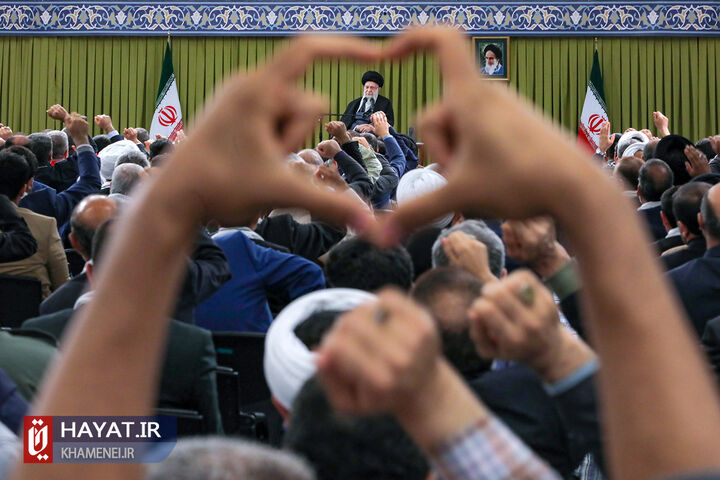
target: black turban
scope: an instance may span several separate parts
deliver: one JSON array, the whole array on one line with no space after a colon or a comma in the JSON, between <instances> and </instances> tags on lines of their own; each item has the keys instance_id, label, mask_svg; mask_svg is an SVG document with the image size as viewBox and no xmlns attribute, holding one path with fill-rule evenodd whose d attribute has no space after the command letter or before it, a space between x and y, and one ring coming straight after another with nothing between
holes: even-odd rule
<instances>
[{"instance_id":1,"label":"black turban","mask_svg":"<svg viewBox=\"0 0 720 480\"><path fill-rule=\"evenodd\" d=\"M366 82L371 81L375 83L380 87L383 87L384 83L384 79L383 79L382 75L375 71L368 71L363 74L361 82L364 87Z\"/></svg>"},{"instance_id":2,"label":"black turban","mask_svg":"<svg viewBox=\"0 0 720 480\"><path fill-rule=\"evenodd\" d=\"M502 51L496 45L492 44L488 44L483 50L483 54L485 54L489 51L493 52L496 57L498 61L502 60Z\"/></svg>"}]
</instances>

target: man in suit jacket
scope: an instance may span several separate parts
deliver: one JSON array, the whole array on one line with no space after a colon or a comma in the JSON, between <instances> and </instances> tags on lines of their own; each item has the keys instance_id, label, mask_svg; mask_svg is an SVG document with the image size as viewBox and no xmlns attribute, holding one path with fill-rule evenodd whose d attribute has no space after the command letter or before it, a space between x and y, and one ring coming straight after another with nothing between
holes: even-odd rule
<instances>
[{"instance_id":1,"label":"man in suit jacket","mask_svg":"<svg viewBox=\"0 0 720 480\"><path fill-rule=\"evenodd\" d=\"M20 260L28 257L34 254L37 250L38 246L36 241L23 218L16 212L14 204L9 200L7 196L0 194L0 262L6 262Z\"/></svg>"},{"instance_id":2,"label":"man in suit jacket","mask_svg":"<svg viewBox=\"0 0 720 480\"><path fill-rule=\"evenodd\" d=\"M683 246L684 244L680 230L677 224L677 221L673 212L673 196L679 187L674 186L664 191L661 197L661 218L667 233L665 237L655 242L655 245L659 254L676 247Z\"/></svg>"},{"instance_id":3,"label":"man in suit jacket","mask_svg":"<svg viewBox=\"0 0 720 480\"><path fill-rule=\"evenodd\" d=\"M94 232L100 225L115 214L117 206L115 200L101 195L90 195L81 201L74 210L70 220L71 228L69 239L74 249L86 262L90 259ZM39 311L41 315L49 314L73 307L76 301L81 295L87 285L87 276L84 270L74 277L42 302Z\"/></svg>"},{"instance_id":4,"label":"man in suit jacket","mask_svg":"<svg viewBox=\"0 0 720 480\"><path fill-rule=\"evenodd\" d=\"M677 191L673 196L673 213L676 219L683 241L688 247L662 256L668 271L689 261L702 256L706 250L706 240L700 228L698 221L702 198L711 186L703 182L691 182L679 187Z\"/></svg>"},{"instance_id":5,"label":"man in suit jacket","mask_svg":"<svg viewBox=\"0 0 720 480\"><path fill-rule=\"evenodd\" d=\"M17 213L24 219L37 243L37 252L33 255L17 261L0 264L0 273L4 274L37 278L41 282L42 295L44 299L69 279L67 262L62 244L59 236L55 219L34 213L24 208L16 207L19 201L28 189L29 181L31 174L31 168L23 157L13 152L3 151L0 155L0 193L13 200Z\"/></svg>"},{"instance_id":6,"label":"man in suit jacket","mask_svg":"<svg viewBox=\"0 0 720 480\"><path fill-rule=\"evenodd\" d=\"M173 316L175 320L192 324L195 320L195 306L210 296L231 277L230 267L223 252L204 231L200 231L197 236L194 249L187 263L187 273L181 289ZM71 218L71 232L69 239L74 248L86 261L90 259L94 232L102 223L113 216L116 210L116 200L100 195L92 195L83 200L76 208ZM48 314L72 307L88 286L88 278L85 272L76 276L40 304L39 314Z\"/></svg>"},{"instance_id":7,"label":"man in suit jacket","mask_svg":"<svg viewBox=\"0 0 720 480\"><path fill-rule=\"evenodd\" d=\"M72 186L59 193L54 189L43 185L33 186L34 178L29 179L28 195L20 201L20 206L41 214L56 218L58 228L61 232L69 219L74 207L86 196L99 191L101 183L98 160L93 149L88 140L88 123L78 115L69 116L63 108L66 116L64 120L69 134L77 148L77 164L79 172L79 178ZM33 143L40 141L36 139Z\"/></svg>"},{"instance_id":8,"label":"man in suit jacket","mask_svg":"<svg viewBox=\"0 0 720 480\"><path fill-rule=\"evenodd\" d=\"M394 115L392 103L389 99L379 94L380 89L384 86L384 78L378 72L372 71L367 71L362 77L361 82L363 86L364 92L363 96L355 99L349 103L341 119L348 129L352 129L357 125L370 123L370 117L374 112L381 111L385 112L389 124L394 126Z\"/></svg>"},{"instance_id":9,"label":"man in suit jacket","mask_svg":"<svg viewBox=\"0 0 720 480\"><path fill-rule=\"evenodd\" d=\"M716 317L707 323L702 337L702 343L719 383L720 381L720 317Z\"/></svg>"},{"instance_id":10,"label":"man in suit jacket","mask_svg":"<svg viewBox=\"0 0 720 480\"><path fill-rule=\"evenodd\" d=\"M717 212L720 212L720 187L714 185L702 198L699 224L707 243L707 250L702 256L686 263L668 272L678 294L698 335L702 335L709 320L720 315L720 257L720 220Z\"/></svg>"},{"instance_id":11,"label":"man in suit jacket","mask_svg":"<svg viewBox=\"0 0 720 480\"><path fill-rule=\"evenodd\" d=\"M170 323L169 334L162 373L160 379L160 389L159 406L163 407L193 409L203 415L203 430L208 433L218 433L222 431L217 394L216 379L216 358L211 335L209 331L174 320ZM26 320L22 326L27 329L39 330L50 334L60 342L65 329L72 320L74 312L90 301L93 295L91 291L79 297L73 309L66 309L55 313ZM95 270L101 265L103 250L107 243L108 231L112 229L112 221L106 222L97 229L93 241L92 261L86 265L86 272L91 287L93 284Z\"/></svg>"},{"instance_id":12,"label":"man in suit jacket","mask_svg":"<svg viewBox=\"0 0 720 480\"><path fill-rule=\"evenodd\" d=\"M644 218L655 241L659 240L665 237L666 231L660 215L661 209L661 197L662 193L673 185L673 173L669 166L664 162L660 160L653 159L648 161L640 168L637 194L641 204L638 211Z\"/></svg>"}]
</instances>

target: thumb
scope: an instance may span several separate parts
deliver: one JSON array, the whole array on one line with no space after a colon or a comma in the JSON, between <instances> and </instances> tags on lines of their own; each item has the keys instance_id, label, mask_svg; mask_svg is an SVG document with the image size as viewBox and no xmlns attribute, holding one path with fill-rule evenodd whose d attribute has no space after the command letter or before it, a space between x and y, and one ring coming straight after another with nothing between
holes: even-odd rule
<instances>
[{"instance_id":1,"label":"thumb","mask_svg":"<svg viewBox=\"0 0 720 480\"><path fill-rule=\"evenodd\" d=\"M386 216L377 230L373 231L372 241L382 247L394 245L406 234L418 227L425 225L447 213L453 211L459 206L458 201L459 196L453 192L454 188L451 182L441 188L401 206L391 215Z\"/></svg>"}]
</instances>

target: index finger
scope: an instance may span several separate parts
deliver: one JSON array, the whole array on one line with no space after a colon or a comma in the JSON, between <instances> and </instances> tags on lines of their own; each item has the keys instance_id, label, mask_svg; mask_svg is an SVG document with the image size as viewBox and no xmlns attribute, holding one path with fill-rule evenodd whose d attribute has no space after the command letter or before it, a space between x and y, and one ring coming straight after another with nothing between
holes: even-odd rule
<instances>
[{"instance_id":1,"label":"index finger","mask_svg":"<svg viewBox=\"0 0 720 480\"><path fill-rule=\"evenodd\" d=\"M449 88L453 88L478 77L473 56L469 49L468 38L455 29L444 27L413 28L397 37L385 50L385 55L394 58L399 58L418 50L428 50L433 52L437 55L442 73Z\"/></svg>"},{"instance_id":2,"label":"index finger","mask_svg":"<svg viewBox=\"0 0 720 480\"><path fill-rule=\"evenodd\" d=\"M273 76L284 82L291 82L301 75L312 62L318 59L346 59L364 62L374 61L380 59L380 48L369 41L347 36L341 36L322 34L306 34L291 42L289 46L274 56L265 67L266 71L272 72Z\"/></svg>"}]
</instances>

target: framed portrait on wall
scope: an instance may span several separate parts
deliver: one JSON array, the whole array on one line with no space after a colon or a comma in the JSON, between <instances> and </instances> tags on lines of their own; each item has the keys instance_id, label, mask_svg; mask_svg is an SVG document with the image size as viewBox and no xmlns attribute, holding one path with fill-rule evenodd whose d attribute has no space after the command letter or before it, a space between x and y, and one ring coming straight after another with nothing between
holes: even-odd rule
<instances>
[{"instance_id":1,"label":"framed portrait on wall","mask_svg":"<svg viewBox=\"0 0 720 480\"><path fill-rule=\"evenodd\" d=\"M510 37L472 37L474 52L477 66L482 75L486 76L489 80L498 80L509 81L508 63L509 45Z\"/></svg>"}]
</instances>

